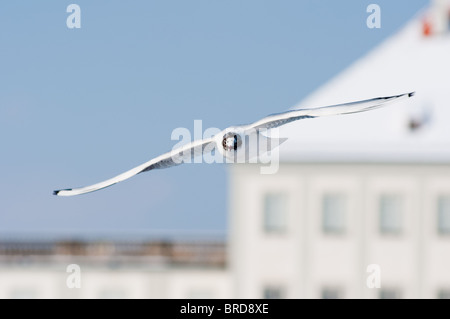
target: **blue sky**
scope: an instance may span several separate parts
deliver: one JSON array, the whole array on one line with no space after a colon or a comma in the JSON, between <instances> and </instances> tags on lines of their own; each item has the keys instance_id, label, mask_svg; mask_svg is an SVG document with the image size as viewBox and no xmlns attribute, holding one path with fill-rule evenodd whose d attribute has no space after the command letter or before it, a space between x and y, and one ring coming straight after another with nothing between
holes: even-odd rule
<instances>
[{"instance_id":1,"label":"blue sky","mask_svg":"<svg viewBox=\"0 0 450 319\"><path fill-rule=\"evenodd\" d=\"M185 165L143 174L99 192L72 198L52 197L52 189L84 186L104 180L146 161L172 148L171 131L179 126L193 129L194 119L203 119L203 127L225 127L254 121L268 114L285 110L292 106L396 31L427 4L426 0L367 1L357 0L285 1L238 0L96 1L1 1L0 9L0 236L65 236L136 234L147 236L170 234L223 234L227 230L227 165ZM368 29L366 8L371 2L381 6L382 29ZM71 2L81 6L81 29L68 29L66 8Z\"/></svg>"}]
</instances>

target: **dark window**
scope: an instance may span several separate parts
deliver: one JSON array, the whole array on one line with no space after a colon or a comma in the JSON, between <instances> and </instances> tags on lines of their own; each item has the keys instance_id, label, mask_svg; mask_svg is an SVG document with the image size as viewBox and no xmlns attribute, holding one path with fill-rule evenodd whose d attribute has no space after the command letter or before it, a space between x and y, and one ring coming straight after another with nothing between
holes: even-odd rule
<instances>
[{"instance_id":1,"label":"dark window","mask_svg":"<svg viewBox=\"0 0 450 319\"><path fill-rule=\"evenodd\" d=\"M345 232L346 220L347 201L346 197L342 194L326 194L323 196L322 207L322 229L325 234L341 234Z\"/></svg>"}]
</instances>

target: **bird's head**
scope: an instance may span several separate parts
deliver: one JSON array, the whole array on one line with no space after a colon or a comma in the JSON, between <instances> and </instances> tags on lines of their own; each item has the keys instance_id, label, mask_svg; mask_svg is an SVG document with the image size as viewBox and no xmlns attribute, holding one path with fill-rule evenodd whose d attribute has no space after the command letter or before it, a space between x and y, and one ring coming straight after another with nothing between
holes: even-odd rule
<instances>
[{"instance_id":1,"label":"bird's head","mask_svg":"<svg viewBox=\"0 0 450 319\"><path fill-rule=\"evenodd\" d=\"M242 146L242 139L240 134L233 132L228 132L223 136L222 140L222 144L223 150L227 152L236 151Z\"/></svg>"}]
</instances>

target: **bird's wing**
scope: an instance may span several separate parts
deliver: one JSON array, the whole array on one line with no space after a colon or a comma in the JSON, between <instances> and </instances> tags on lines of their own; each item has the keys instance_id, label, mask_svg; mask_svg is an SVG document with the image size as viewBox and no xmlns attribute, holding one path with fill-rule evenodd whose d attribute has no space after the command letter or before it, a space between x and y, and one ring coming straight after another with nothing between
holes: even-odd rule
<instances>
[{"instance_id":1,"label":"bird's wing","mask_svg":"<svg viewBox=\"0 0 450 319\"><path fill-rule=\"evenodd\" d=\"M316 108L306 109L298 109L276 114L270 115L256 122L245 127L245 129L270 129L298 120L308 118L312 118L324 116L355 113L362 112L381 107L390 102L399 100L405 98L413 97L414 92L393 96L376 98L354 102Z\"/></svg>"},{"instance_id":2,"label":"bird's wing","mask_svg":"<svg viewBox=\"0 0 450 319\"><path fill-rule=\"evenodd\" d=\"M215 143L214 138L194 141L188 144L159 156L145 163L112 178L102 182L89 186L80 188L59 190L54 191L53 195L64 196L70 196L83 194L99 190L113 185L140 173L155 169L160 169L182 164L183 160L190 158L194 158L195 156L203 154L204 148L212 143Z\"/></svg>"}]
</instances>

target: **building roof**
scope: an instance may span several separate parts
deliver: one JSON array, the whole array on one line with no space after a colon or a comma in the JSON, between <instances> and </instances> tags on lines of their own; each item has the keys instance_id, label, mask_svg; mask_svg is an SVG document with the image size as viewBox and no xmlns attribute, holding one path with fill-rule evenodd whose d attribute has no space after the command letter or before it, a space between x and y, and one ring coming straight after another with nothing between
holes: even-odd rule
<instances>
[{"instance_id":1,"label":"building roof","mask_svg":"<svg viewBox=\"0 0 450 319\"><path fill-rule=\"evenodd\" d=\"M222 268L226 265L226 244L221 241L148 241L141 242L135 241L124 242L112 241L37 241L1 240L0 245L0 266L11 265L21 265L28 266L43 263L81 261L85 264L98 265L113 265L117 268L121 265L144 265L148 267L163 266L167 268L179 266L212 267Z\"/></svg>"},{"instance_id":2,"label":"building roof","mask_svg":"<svg viewBox=\"0 0 450 319\"><path fill-rule=\"evenodd\" d=\"M297 107L315 107L416 91L415 97L388 106L384 108L364 113L303 120L286 125L280 129L280 137L290 137L281 147L281 160L299 162L377 162L450 163L450 32L430 34L424 30L425 22L432 11L432 7L427 11L417 15L399 31L323 86L302 101ZM446 17L450 23L450 11L446 11Z\"/></svg>"}]
</instances>

